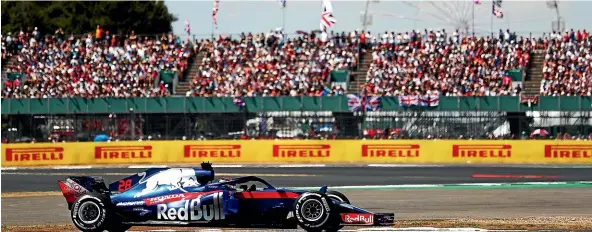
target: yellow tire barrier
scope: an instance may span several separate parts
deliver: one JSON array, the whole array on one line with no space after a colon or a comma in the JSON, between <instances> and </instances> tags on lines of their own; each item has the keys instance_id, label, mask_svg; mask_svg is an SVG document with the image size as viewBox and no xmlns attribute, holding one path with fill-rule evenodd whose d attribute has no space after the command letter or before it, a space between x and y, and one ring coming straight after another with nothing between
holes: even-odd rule
<instances>
[{"instance_id":1,"label":"yellow tire barrier","mask_svg":"<svg viewBox=\"0 0 592 232\"><path fill-rule=\"evenodd\" d=\"M588 141L565 141L543 140L530 141L522 140L517 141L497 140L324 140L217 140L215 141L163 141L98 143L92 142L68 143L2 144L2 167L17 167L59 165L99 165L122 164L171 164L198 163L204 161L228 164L285 164L296 163L335 164L339 163L386 164L558 164L592 164L592 143Z\"/></svg>"}]
</instances>

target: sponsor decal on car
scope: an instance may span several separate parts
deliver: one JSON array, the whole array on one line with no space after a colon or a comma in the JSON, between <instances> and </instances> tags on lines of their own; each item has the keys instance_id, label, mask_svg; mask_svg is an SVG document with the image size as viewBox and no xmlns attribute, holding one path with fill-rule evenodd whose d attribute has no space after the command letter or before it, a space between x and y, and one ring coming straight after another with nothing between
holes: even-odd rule
<instances>
[{"instance_id":1,"label":"sponsor decal on car","mask_svg":"<svg viewBox=\"0 0 592 232\"><path fill-rule=\"evenodd\" d=\"M407 158L407 157L411 158L420 156L420 144L363 144L362 147L362 157L380 157Z\"/></svg>"},{"instance_id":2,"label":"sponsor decal on car","mask_svg":"<svg viewBox=\"0 0 592 232\"><path fill-rule=\"evenodd\" d=\"M77 198L87 193L89 191L74 181L68 178L66 181L60 181L58 182L62 191L63 194L66 199L66 201L70 203L74 202Z\"/></svg>"},{"instance_id":3,"label":"sponsor decal on car","mask_svg":"<svg viewBox=\"0 0 592 232\"><path fill-rule=\"evenodd\" d=\"M545 145L545 158L566 159L588 159L592 158L592 145Z\"/></svg>"},{"instance_id":4,"label":"sponsor decal on car","mask_svg":"<svg viewBox=\"0 0 592 232\"><path fill-rule=\"evenodd\" d=\"M192 192L177 194L166 195L144 199L144 203L148 206L159 204L174 202L184 200L188 200L197 198L202 196L206 196L215 193L222 191L220 189L219 191L201 192Z\"/></svg>"},{"instance_id":5,"label":"sponsor decal on car","mask_svg":"<svg viewBox=\"0 0 592 232\"><path fill-rule=\"evenodd\" d=\"M241 145L237 144L232 145L184 145L184 157L187 158L239 158L241 155Z\"/></svg>"},{"instance_id":6,"label":"sponsor decal on car","mask_svg":"<svg viewBox=\"0 0 592 232\"><path fill-rule=\"evenodd\" d=\"M184 194L172 194L170 195L166 195L150 198L148 198L144 199L144 203L148 206L164 203L179 201L184 199Z\"/></svg>"},{"instance_id":7,"label":"sponsor decal on car","mask_svg":"<svg viewBox=\"0 0 592 232\"><path fill-rule=\"evenodd\" d=\"M152 156L152 146L148 145L143 146L95 146L95 160L108 159L150 159Z\"/></svg>"},{"instance_id":8,"label":"sponsor decal on car","mask_svg":"<svg viewBox=\"0 0 592 232\"><path fill-rule=\"evenodd\" d=\"M346 224L357 224L370 225L374 223L374 216L373 214L353 213L342 213L341 216L342 222Z\"/></svg>"},{"instance_id":9,"label":"sponsor decal on car","mask_svg":"<svg viewBox=\"0 0 592 232\"><path fill-rule=\"evenodd\" d=\"M213 204L202 204L202 196L189 200L185 200L183 207L178 208L170 207L166 204L157 204L157 220L167 220L190 221L199 221L203 220L207 221L218 220L222 220L226 218L223 212L223 207L224 203L222 195L222 192L217 192L213 194Z\"/></svg>"},{"instance_id":10,"label":"sponsor decal on car","mask_svg":"<svg viewBox=\"0 0 592 232\"><path fill-rule=\"evenodd\" d=\"M453 145L452 150L452 157L481 158L511 158L512 150L512 145L507 144L493 145L481 144L483 145Z\"/></svg>"},{"instance_id":11,"label":"sponsor decal on car","mask_svg":"<svg viewBox=\"0 0 592 232\"><path fill-rule=\"evenodd\" d=\"M132 210L136 212L139 212L139 215L142 216L147 214L151 212L153 212L145 208L141 207L137 207L132 209Z\"/></svg>"},{"instance_id":12,"label":"sponsor decal on car","mask_svg":"<svg viewBox=\"0 0 592 232\"><path fill-rule=\"evenodd\" d=\"M320 158L329 157L331 152L331 145L327 144L311 144L309 145L273 145L273 157L292 158Z\"/></svg>"},{"instance_id":13,"label":"sponsor decal on car","mask_svg":"<svg viewBox=\"0 0 592 232\"><path fill-rule=\"evenodd\" d=\"M145 188L133 196L137 198L144 196L156 190L161 186L168 186L170 190L179 189L184 192L188 192L183 188L190 187L194 187L200 185L197 181L197 177L195 175L195 170L191 168L172 168L160 172L153 175L145 179L143 178L140 180L138 184L145 184ZM142 178L147 174L141 173Z\"/></svg>"},{"instance_id":14,"label":"sponsor decal on car","mask_svg":"<svg viewBox=\"0 0 592 232\"><path fill-rule=\"evenodd\" d=\"M37 147L35 148L6 148L5 153L6 162L29 161L38 161L59 160L64 160L64 147Z\"/></svg>"},{"instance_id":15,"label":"sponsor decal on car","mask_svg":"<svg viewBox=\"0 0 592 232\"><path fill-rule=\"evenodd\" d=\"M132 201L128 202L120 202L115 205L118 207L123 207L140 206L144 206L145 204L145 202L143 201Z\"/></svg>"}]
</instances>

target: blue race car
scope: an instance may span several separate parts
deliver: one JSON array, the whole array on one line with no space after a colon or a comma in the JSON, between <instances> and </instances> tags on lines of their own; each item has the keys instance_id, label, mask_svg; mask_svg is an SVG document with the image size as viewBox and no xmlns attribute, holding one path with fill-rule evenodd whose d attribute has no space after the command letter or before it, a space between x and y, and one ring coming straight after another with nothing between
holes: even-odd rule
<instances>
[{"instance_id":1,"label":"blue race car","mask_svg":"<svg viewBox=\"0 0 592 232\"><path fill-rule=\"evenodd\" d=\"M308 191L277 189L261 178L253 176L248 176L212 182L215 175L211 164L203 163L200 168L153 168L125 178L110 184L108 189L101 177L72 176L58 183L71 211L71 218L76 227L82 231L124 231L135 225L162 226L192 226L278 228L295 229L298 225L307 231L336 231L347 225L394 225L394 213L375 213L353 206L344 194L334 191L328 191L325 185L317 191Z\"/></svg>"}]
</instances>

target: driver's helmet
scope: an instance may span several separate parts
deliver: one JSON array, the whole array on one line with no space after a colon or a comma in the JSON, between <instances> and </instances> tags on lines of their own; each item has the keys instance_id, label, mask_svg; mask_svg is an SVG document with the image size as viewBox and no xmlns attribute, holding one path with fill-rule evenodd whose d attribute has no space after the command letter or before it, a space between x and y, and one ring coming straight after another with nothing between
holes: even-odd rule
<instances>
[{"instance_id":1,"label":"driver's helmet","mask_svg":"<svg viewBox=\"0 0 592 232\"><path fill-rule=\"evenodd\" d=\"M231 178L225 178L223 177L219 179L218 183L223 183L227 182L231 180ZM225 185L228 187L232 189L236 189L236 186L230 185Z\"/></svg>"}]
</instances>

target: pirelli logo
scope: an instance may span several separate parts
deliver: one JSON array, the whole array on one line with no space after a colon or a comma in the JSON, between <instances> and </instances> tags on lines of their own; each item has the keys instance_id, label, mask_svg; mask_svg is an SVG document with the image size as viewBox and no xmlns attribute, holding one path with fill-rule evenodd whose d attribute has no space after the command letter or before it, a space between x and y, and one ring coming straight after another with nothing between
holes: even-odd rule
<instances>
[{"instance_id":1,"label":"pirelli logo","mask_svg":"<svg viewBox=\"0 0 592 232\"><path fill-rule=\"evenodd\" d=\"M329 157L331 152L331 145L327 144L312 144L310 145L273 145L273 157L294 158L318 158Z\"/></svg>"},{"instance_id":2,"label":"pirelli logo","mask_svg":"<svg viewBox=\"0 0 592 232\"><path fill-rule=\"evenodd\" d=\"M362 145L362 157L382 157L403 158L411 158L420 156L420 144L368 144L366 145Z\"/></svg>"},{"instance_id":3,"label":"pirelli logo","mask_svg":"<svg viewBox=\"0 0 592 232\"><path fill-rule=\"evenodd\" d=\"M144 146L95 146L95 159L150 159L152 156L152 146L148 145Z\"/></svg>"},{"instance_id":4,"label":"pirelli logo","mask_svg":"<svg viewBox=\"0 0 592 232\"><path fill-rule=\"evenodd\" d=\"M60 147L39 147L37 148L6 148L5 153L6 162L27 161L37 161L58 160L64 160L64 148Z\"/></svg>"},{"instance_id":5,"label":"pirelli logo","mask_svg":"<svg viewBox=\"0 0 592 232\"><path fill-rule=\"evenodd\" d=\"M241 145L236 144L234 145L184 145L184 157L187 158L239 158L241 155Z\"/></svg>"},{"instance_id":6,"label":"pirelli logo","mask_svg":"<svg viewBox=\"0 0 592 232\"><path fill-rule=\"evenodd\" d=\"M592 145L545 145L545 158L569 159L592 159Z\"/></svg>"},{"instance_id":7,"label":"pirelli logo","mask_svg":"<svg viewBox=\"0 0 592 232\"><path fill-rule=\"evenodd\" d=\"M485 145L453 145L452 150L452 156L462 158L460 157L477 158L511 158L512 146L507 144L499 145L483 144Z\"/></svg>"}]
</instances>

